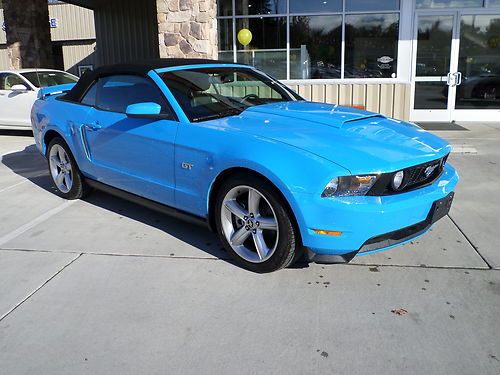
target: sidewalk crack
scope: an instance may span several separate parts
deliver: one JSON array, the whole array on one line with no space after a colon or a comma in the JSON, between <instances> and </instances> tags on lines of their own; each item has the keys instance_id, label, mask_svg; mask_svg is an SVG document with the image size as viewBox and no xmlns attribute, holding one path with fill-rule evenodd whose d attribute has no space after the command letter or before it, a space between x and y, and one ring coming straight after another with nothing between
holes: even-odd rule
<instances>
[{"instance_id":1,"label":"sidewalk crack","mask_svg":"<svg viewBox=\"0 0 500 375\"><path fill-rule=\"evenodd\" d=\"M473 248L476 253L483 261L488 267L489 269L493 269L492 265L487 261L483 255L479 252L477 247L474 245L470 239L466 234L458 225L452 217L448 214L447 216L449 217L451 221L459 231L464 237L472 248Z\"/></svg>"},{"instance_id":2,"label":"sidewalk crack","mask_svg":"<svg viewBox=\"0 0 500 375\"><path fill-rule=\"evenodd\" d=\"M58 275L77 260L84 254L80 252L77 256L67 263L60 269L50 277L18 303L6 313L0 317L0 322L4 320L4 319L12 313L29 299L43 287Z\"/></svg>"}]
</instances>

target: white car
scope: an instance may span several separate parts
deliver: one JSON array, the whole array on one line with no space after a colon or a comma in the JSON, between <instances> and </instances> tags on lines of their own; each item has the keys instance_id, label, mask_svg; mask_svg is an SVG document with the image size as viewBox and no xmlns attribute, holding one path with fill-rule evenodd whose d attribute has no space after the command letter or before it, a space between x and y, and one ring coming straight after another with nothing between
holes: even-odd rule
<instances>
[{"instance_id":1,"label":"white car","mask_svg":"<svg viewBox=\"0 0 500 375\"><path fill-rule=\"evenodd\" d=\"M0 71L0 129L31 129L31 122L30 117L33 104L37 98L37 93L40 88L62 84L73 83L78 82L78 77L63 71L46 69L23 69L17 70Z\"/></svg>"}]
</instances>

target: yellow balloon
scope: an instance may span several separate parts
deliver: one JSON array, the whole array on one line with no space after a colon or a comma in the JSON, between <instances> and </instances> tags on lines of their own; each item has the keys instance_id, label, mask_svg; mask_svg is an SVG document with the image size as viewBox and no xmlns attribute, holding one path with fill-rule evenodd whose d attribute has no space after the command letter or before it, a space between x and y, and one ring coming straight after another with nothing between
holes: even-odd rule
<instances>
[{"instance_id":1,"label":"yellow balloon","mask_svg":"<svg viewBox=\"0 0 500 375\"><path fill-rule=\"evenodd\" d=\"M237 37L238 41L244 46L248 45L251 42L252 38L252 34L250 30L246 29L242 29L238 32Z\"/></svg>"}]
</instances>

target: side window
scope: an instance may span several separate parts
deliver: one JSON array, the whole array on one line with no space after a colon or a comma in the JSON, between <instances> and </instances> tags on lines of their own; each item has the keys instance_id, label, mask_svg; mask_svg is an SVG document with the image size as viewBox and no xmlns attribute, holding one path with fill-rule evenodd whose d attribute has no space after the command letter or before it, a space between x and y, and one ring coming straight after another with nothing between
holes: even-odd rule
<instances>
[{"instance_id":1,"label":"side window","mask_svg":"<svg viewBox=\"0 0 500 375\"><path fill-rule=\"evenodd\" d=\"M91 87L87 92L81 101L82 104L91 106L95 106L96 102L96 98L97 90L98 83L94 83Z\"/></svg>"},{"instance_id":2,"label":"side window","mask_svg":"<svg viewBox=\"0 0 500 375\"><path fill-rule=\"evenodd\" d=\"M108 77L102 78L97 82L97 97L96 106L103 110L121 113L125 113L127 106L133 104L147 102L153 102L161 105L161 114L169 115L174 119L175 117L161 90L151 81L143 77L131 75L117 75Z\"/></svg>"},{"instance_id":3,"label":"side window","mask_svg":"<svg viewBox=\"0 0 500 375\"><path fill-rule=\"evenodd\" d=\"M12 90L13 85L17 85L21 84L25 86L27 86L23 79L15 74L6 73L0 75L0 90Z\"/></svg>"}]
</instances>

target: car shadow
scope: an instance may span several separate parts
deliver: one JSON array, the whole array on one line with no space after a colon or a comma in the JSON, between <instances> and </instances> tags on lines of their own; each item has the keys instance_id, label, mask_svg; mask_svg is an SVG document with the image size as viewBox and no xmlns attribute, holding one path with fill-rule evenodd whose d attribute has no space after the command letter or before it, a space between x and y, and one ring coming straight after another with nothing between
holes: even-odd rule
<instances>
[{"instance_id":1,"label":"car shadow","mask_svg":"<svg viewBox=\"0 0 500 375\"><path fill-rule=\"evenodd\" d=\"M90 204L126 217L162 231L210 255L235 265L235 263L222 246L216 234L211 232L208 228L180 220L152 210L118 197L99 191L94 191L83 199ZM56 190L49 175L46 159L37 151L37 147L33 144L28 146L23 150L4 155L1 161L9 169L41 188L56 195ZM291 268L304 268L308 266L306 262L300 260ZM179 257L183 254L174 254ZM170 251L164 255L172 254Z\"/></svg>"},{"instance_id":2,"label":"car shadow","mask_svg":"<svg viewBox=\"0 0 500 375\"><path fill-rule=\"evenodd\" d=\"M232 262L229 256L224 250L216 235L206 228L179 220L117 197L98 191L94 191L83 199L88 203L158 229L174 237L195 247L204 252L220 259ZM56 190L49 175L46 161L33 144L28 146L23 150L4 155L1 161L6 167L41 188L56 195Z\"/></svg>"}]
</instances>

